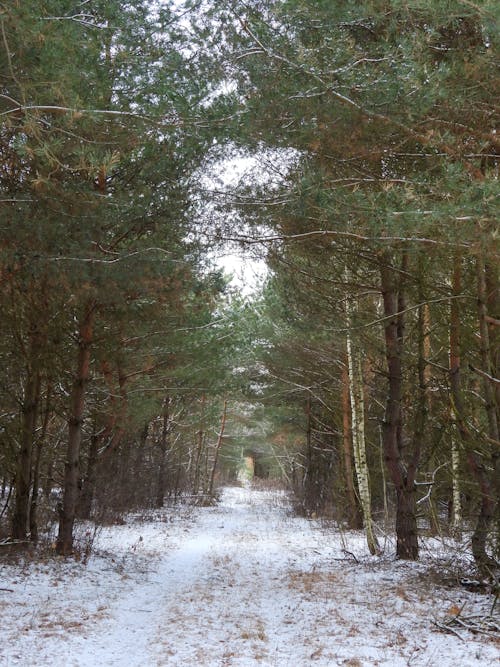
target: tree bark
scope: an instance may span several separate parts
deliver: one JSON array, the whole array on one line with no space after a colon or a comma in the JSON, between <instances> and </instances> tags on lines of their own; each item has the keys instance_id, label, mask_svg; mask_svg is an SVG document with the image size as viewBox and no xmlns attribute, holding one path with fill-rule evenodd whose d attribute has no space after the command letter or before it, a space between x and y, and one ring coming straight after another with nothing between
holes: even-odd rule
<instances>
[{"instance_id":1,"label":"tree bark","mask_svg":"<svg viewBox=\"0 0 500 667\"><path fill-rule=\"evenodd\" d=\"M452 433L451 442L452 483L452 506L451 527L452 535L456 540L460 540L462 535L462 509L460 483L460 449L456 437Z\"/></svg>"},{"instance_id":2,"label":"tree bark","mask_svg":"<svg viewBox=\"0 0 500 667\"><path fill-rule=\"evenodd\" d=\"M352 529L358 529L362 528L363 523L358 500L355 489L353 464L351 420L351 408L347 359L342 368L342 403L343 425L343 456L347 495L349 506L349 527Z\"/></svg>"},{"instance_id":3,"label":"tree bark","mask_svg":"<svg viewBox=\"0 0 500 667\"><path fill-rule=\"evenodd\" d=\"M200 473L201 461L204 443L204 435L205 407L206 397L204 393L201 398L200 421L200 426L197 435L197 445L194 469L194 475L193 492L195 495L199 493L200 489Z\"/></svg>"},{"instance_id":4,"label":"tree bark","mask_svg":"<svg viewBox=\"0 0 500 667\"><path fill-rule=\"evenodd\" d=\"M96 304L92 301L86 304L79 326L78 354L75 378L71 394L70 411L68 421L68 443L66 455L63 500L59 520L59 528L56 548L58 553L62 555L67 555L73 552L73 531L78 495L79 460L83 424L86 390L88 384L95 312Z\"/></svg>"},{"instance_id":5,"label":"tree bark","mask_svg":"<svg viewBox=\"0 0 500 667\"><path fill-rule=\"evenodd\" d=\"M166 478L167 456L167 452L169 448L169 407L170 399L167 395L164 402L162 426L162 430L159 445L160 457L158 471L156 502L156 506L159 508L163 507L166 489Z\"/></svg>"},{"instance_id":6,"label":"tree bark","mask_svg":"<svg viewBox=\"0 0 500 667\"><path fill-rule=\"evenodd\" d=\"M494 492L487 472L478 452L475 448L475 443L466 422L461 383L460 334L460 316L457 297L461 294L461 256L458 250L455 255L452 278L452 295L450 313L450 362L449 367L452 410L460 438L467 452L466 459L469 468L479 487L481 501L478 519L472 538L472 552L476 565L481 572L487 571L494 563L487 553L486 548L488 532L494 516L495 508ZM479 293L479 312L482 312L481 297ZM478 289L480 293L481 288L479 283Z\"/></svg>"},{"instance_id":7,"label":"tree bark","mask_svg":"<svg viewBox=\"0 0 500 667\"><path fill-rule=\"evenodd\" d=\"M33 367L28 366L22 408L22 420L21 443L15 481L14 509L12 519L12 537L17 540L26 540L29 522L30 495L32 476L32 461L34 440L40 392L40 375Z\"/></svg>"},{"instance_id":8,"label":"tree bark","mask_svg":"<svg viewBox=\"0 0 500 667\"><path fill-rule=\"evenodd\" d=\"M495 390L493 387L492 379L496 383L496 350L493 350L490 345L490 335L488 321L487 289L485 263L480 251L477 260L478 306L478 312L482 369L487 374L483 378L485 405L487 415L489 436L490 438L500 444L498 409ZM498 455L494 458L498 461Z\"/></svg>"},{"instance_id":9,"label":"tree bark","mask_svg":"<svg viewBox=\"0 0 500 667\"><path fill-rule=\"evenodd\" d=\"M368 548L372 555L377 554L380 550L378 542L373 529L373 522L371 508L371 499L369 474L366 456L365 430L364 397L362 362L360 351L355 348L349 331L347 337L347 352L349 375L349 382L351 413L352 437L356 475ZM349 304L348 309L349 321L350 317L349 308L353 305Z\"/></svg>"},{"instance_id":10,"label":"tree bark","mask_svg":"<svg viewBox=\"0 0 500 667\"><path fill-rule=\"evenodd\" d=\"M218 461L219 453L222 445L226 422L227 416L227 400L225 400L224 403L219 434L215 449L214 455L214 459L212 467L209 486L208 490L208 494L210 497L213 496L214 489L214 485L216 469Z\"/></svg>"},{"instance_id":11,"label":"tree bark","mask_svg":"<svg viewBox=\"0 0 500 667\"><path fill-rule=\"evenodd\" d=\"M421 305L418 309L418 361L417 365L418 379L418 389L415 404L412 451L410 461L407 467L409 474L415 476L423 447L429 408L429 368L428 359L430 355L430 316L427 304L424 304L425 296L423 285L423 256L419 253L419 277L418 300ZM429 504L430 524L432 532L439 532L438 518L434 508L431 494L429 494Z\"/></svg>"},{"instance_id":12,"label":"tree bark","mask_svg":"<svg viewBox=\"0 0 500 667\"><path fill-rule=\"evenodd\" d=\"M102 435L93 432L90 438L88 453L86 470L78 505L78 516L82 519L90 519L92 511L92 506L94 499L96 483L99 443L102 442Z\"/></svg>"},{"instance_id":13,"label":"tree bark","mask_svg":"<svg viewBox=\"0 0 500 667\"><path fill-rule=\"evenodd\" d=\"M494 451L488 444L488 453L484 455L486 462L480 461L477 453L473 451L471 455L470 465L478 480L481 493L481 510L477 525L472 538L472 547L474 558L479 567L487 573L497 564L486 553L487 537L494 519L500 490L500 457L498 452L500 441L496 395L491 379L497 380L496 374L497 370L494 363L496 354L492 354L488 323L488 298L485 263L482 248L478 255L476 263L477 273L478 310L480 350L482 369L487 376L483 376L483 388L488 426L489 439L494 443ZM493 479L488 471L490 464L493 471Z\"/></svg>"},{"instance_id":14,"label":"tree bark","mask_svg":"<svg viewBox=\"0 0 500 667\"><path fill-rule=\"evenodd\" d=\"M461 421L462 417L458 410L462 405L461 393L460 370L461 359L460 354L460 317L458 297L461 292L461 254L457 251L454 257L452 277L452 297L450 301L449 361L449 368L451 403L451 417L458 430L461 441L466 444L468 435ZM461 533L461 507L459 477L459 469L460 455L459 444L452 433L451 451L453 504L452 509L452 532L457 539Z\"/></svg>"},{"instance_id":15,"label":"tree bark","mask_svg":"<svg viewBox=\"0 0 500 667\"><path fill-rule=\"evenodd\" d=\"M30 533L30 538L32 542L38 542L38 526L37 515L39 491L39 477L41 458L49 423L51 412L51 394L52 388L49 381L46 394L46 401L41 431L36 441L35 458L33 469L33 478L29 517Z\"/></svg>"},{"instance_id":16,"label":"tree bark","mask_svg":"<svg viewBox=\"0 0 500 667\"><path fill-rule=\"evenodd\" d=\"M402 409L403 387L403 368L402 364L404 319L401 306L404 302L401 283L397 276L390 252L381 253L379 264L385 321L384 331L385 339L385 349L388 377L388 392L382 432L385 462L396 491L397 506L396 511L396 532L397 544L396 553L398 558L412 560L418 559L418 537L416 515L415 479L418 458L414 458L411 465L406 469L401 459L403 443L403 418Z\"/></svg>"}]
</instances>

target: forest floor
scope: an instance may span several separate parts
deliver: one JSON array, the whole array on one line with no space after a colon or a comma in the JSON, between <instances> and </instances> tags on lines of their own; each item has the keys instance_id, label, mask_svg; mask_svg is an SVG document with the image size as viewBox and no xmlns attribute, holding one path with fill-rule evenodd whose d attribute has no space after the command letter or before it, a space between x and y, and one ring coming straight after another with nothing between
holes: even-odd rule
<instances>
[{"instance_id":1,"label":"forest floor","mask_svg":"<svg viewBox=\"0 0 500 667\"><path fill-rule=\"evenodd\" d=\"M169 508L143 516L127 516L125 525L105 527L95 535L88 525L79 537L92 541L92 553L87 562L51 558L0 564L0 666L94 667L121 666L237 667L374 666L483 667L500 663L499 636L470 632L465 624L487 631L489 626L477 624L491 615L493 597L465 590L441 568L453 558L447 546L437 541L425 542L420 563L396 562L388 542L383 557L368 557L362 533L340 531L330 525L292 515L286 496L280 492L232 487L224 489L218 506L203 508Z\"/></svg>"}]
</instances>

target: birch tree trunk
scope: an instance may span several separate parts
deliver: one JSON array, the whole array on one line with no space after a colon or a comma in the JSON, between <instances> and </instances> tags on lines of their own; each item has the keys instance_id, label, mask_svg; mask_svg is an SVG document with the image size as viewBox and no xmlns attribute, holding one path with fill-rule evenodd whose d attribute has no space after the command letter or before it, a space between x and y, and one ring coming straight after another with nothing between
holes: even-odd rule
<instances>
[{"instance_id":1,"label":"birch tree trunk","mask_svg":"<svg viewBox=\"0 0 500 667\"><path fill-rule=\"evenodd\" d=\"M355 467L361 507L368 548L372 555L378 553L380 549L374 530L371 507L371 497L369 475L366 454L365 423L364 385L361 350L354 344L351 334L348 330L346 341L351 411L351 428ZM356 307L351 298L347 298L346 307L348 326L352 325Z\"/></svg>"},{"instance_id":2,"label":"birch tree trunk","mask_svg":"<svg viewBox=\"0 0 500 667\"><path fill-rule=\"evenodd\" d=\"M451 527L453 536L457 540L461 540L462 528L462 510L460 490L460 481L459 477L460 473L460 451L458 442L456 437L452 433L451 444L452 483L452 508Z\"/></svg>"},{"instance_id":3,"label":"birch tree trunk","mask_svg":"<svg viewBox=\"0 0 500 667\"><path fill-rule=\"evenodd\" d=\"M346 482L347 495L349 504L349 527L353 529L360 529L363 525L363 519L355 489L354 480L353 455L351 417L350 383L349 378L348 359L342 366L342 403L343 425L343 438L342 436L344 469Z\"/></svg>"},{"instance_id":4,"label":"birch tree trunk","mask_svg":"<svg viewBox=\"0 0 500 667\"><path fill-rule=\"evenodd\" d=\"M456 252L454 258L452 281L452 297L450 301L449 362L451 397L451 418L461 436L461 441L466 440L464 429L458 424L461 417L458 413L458 406L461 405L460 373L460 316L458 300L461 290L461 258L460 253ZM461 536L462 510L461 506L459 472L460 454L459 443L453 432L451 438L452 486L452 532L457 539Z\"/></svg>"}]
</instances>

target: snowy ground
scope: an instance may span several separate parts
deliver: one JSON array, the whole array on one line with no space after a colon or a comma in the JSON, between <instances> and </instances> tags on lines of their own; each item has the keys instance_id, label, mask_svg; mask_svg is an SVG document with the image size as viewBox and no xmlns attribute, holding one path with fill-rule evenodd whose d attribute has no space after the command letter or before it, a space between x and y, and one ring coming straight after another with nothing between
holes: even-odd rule
<instances>
[{"instance_id":1,"label":"snowy ground","mask_svg":"<svg viewBox=\"0 0 500 667\"><path fill-rule=\"evenodd\" d=\"M458 636L439 631L433 622L442 623L462 609L462 616L488 616L493 598L439 582L431 575L436 556L430 552L417 564L397 562L389 555L368 558L361 534L342 534L317 522L291 516L282 493L227 487L218 506L192 510L166 509L148 520L130 517L125 525L102 529L94 542L94 553L87 564L50 559L46 563L0 564L0 666L95 667L118 666L249 667L254 665L284 667L349 665L353 667L377 666L484 667L500 663L500 646L496 638L457 627Z\"/></svg>"}]
</instances>

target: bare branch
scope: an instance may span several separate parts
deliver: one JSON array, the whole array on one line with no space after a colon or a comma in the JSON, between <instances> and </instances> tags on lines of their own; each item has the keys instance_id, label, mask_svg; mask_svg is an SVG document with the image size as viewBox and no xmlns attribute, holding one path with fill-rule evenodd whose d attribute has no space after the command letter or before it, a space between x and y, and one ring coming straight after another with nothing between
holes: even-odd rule
<instances>
[{"instance_id":1,"label":"bare branch","mask_svg":"<svg viewBox=\"0 0 500 667\"><path fill-rule=\"evenodd\" d=\"M421 243L425 245L431 245L453 247L461 246L469 249L472 245L466 242L456 243L429 238L419 237L367 236L351 232L335 230L313 230L313 231L296 234L279 234L271 236L264 236L256 237L250 236L226 237L222 240L237 242L244 244L262 244L271 243L277 241L302 241L318 237L340 237L365 242L406 243ZM426 214L434 213L431 211L421 212L419 213ZM404 214L404 212L394 212L394 215Z\"/></svg>"},{"instance_id":2,"label":"bare branch","mask_svg":"<svg viewBox=\"0 0 500 667\"><path fill-rule=\"evenodd\" d=\"M157 247L151 247L131 252L115 257L112 259L104 259L84 257L69 257L65 256L47 257L43 258L43 260L56 262L65 261L102 264L114 264L125 260L131 257L136 256L150 252L157 252L168 256L169 260L175 263L183 264L183 261L172 258L170 252L164 249Z\"/></svg>"}]
</instances>

